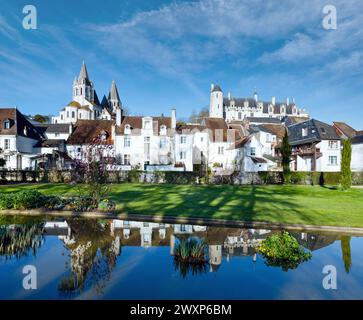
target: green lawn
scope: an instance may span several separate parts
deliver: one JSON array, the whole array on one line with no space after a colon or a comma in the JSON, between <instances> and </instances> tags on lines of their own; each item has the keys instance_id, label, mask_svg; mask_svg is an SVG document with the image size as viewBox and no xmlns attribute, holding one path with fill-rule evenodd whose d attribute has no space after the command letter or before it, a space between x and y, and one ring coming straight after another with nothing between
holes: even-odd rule
<instances>
[{"instance_id":1,"label":"green lawn","mask_svg":"<svg viewBox=\"0 0 363 320\"><path fill-rule=\"evenodd\" d=\"M232 186L228 185L214 186L168 185L136 184L111 184L109 197L117 202L117 209L121 212L133 214L161 215L191 217L208 217L213 218L276 222L321 225L348 226L363 227L363 189L354 189L344 192L330 188L315 186ZM0 192L13 192L22 189L36 189L44 193L63 196L77 193L77 187L65 184L30 184L26 185L16 185L0 186Z\"/></svg>"}]
</instances>

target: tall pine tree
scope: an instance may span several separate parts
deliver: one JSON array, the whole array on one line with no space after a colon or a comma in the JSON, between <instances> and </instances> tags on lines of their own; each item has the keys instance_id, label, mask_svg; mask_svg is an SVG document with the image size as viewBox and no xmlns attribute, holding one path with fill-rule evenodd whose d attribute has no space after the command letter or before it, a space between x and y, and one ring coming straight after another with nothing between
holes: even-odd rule
<instances>
[{"instance_id":1,"label":"tall pine tree","mask_svg":"<svg viewBox=\"0 0 363 320\"><path fill-rule=\"evenodd\" d=\"M351 164L351 141L352 140L348 139L344 141L343 142L342 158L341 163L341 170L340 185L342 190L346 190L350 188L352 183L351 170L350 166Z\"/></svg>"},{"instance_id":2,"label":"tall pine tree","mask_svg":"<svg viewBox=\"0 0 363 320\"><path fill-rule=\"evenodd\" d=\"M283 171L284 183L289 183L290 181L290 166L292 150L291 146L288 139L288 134L287 130L285 130L285 134L283 138L281 147L282 163Z\"/></svg>"}]
</instances>

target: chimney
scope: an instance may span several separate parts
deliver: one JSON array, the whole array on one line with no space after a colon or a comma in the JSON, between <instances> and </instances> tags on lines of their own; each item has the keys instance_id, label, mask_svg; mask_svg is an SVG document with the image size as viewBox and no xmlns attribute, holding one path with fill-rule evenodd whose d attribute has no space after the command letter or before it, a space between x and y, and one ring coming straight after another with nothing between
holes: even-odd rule
<instances>
[{"instance_id":1,"label":"chimney","mask_svg":"<svg viewBox=\"0 0 363 320\"><path fill-rule=\"evenodd\" d=\"M228 92L228 100L231 100L231 94L232 93Z\"/></svg>"},{"instance_id":2,"label":"chimney","mask_svg":"<svg viewBox=\"0 0 363 320\"><path fill-rule=\"evenodd\" d=\"M290 100L289 97L286 97L286 105L289 105L290 104Z\"/></svg>"},{"instance_id":3,"label":"chimney","mask_svg":"<svg viewBox=\"0 0 363 320\"><path fill-rule=\"evenodd\" d=\"M273 96L271 101L273 106L275 106L276 102L276 100L275 96Z\"/></svg>"},{"instance_id":4,"label":"chimney","mask_svg":"<svg viewBox=\"0 0 363 320\"><path fill-rule=\"evenodd\" d=\"M71 122L69 125L69 134L71 135L73 131L73 126Z\"/></svg>"},{"instance_id":5,"label":"chimney","mask_svg":"<svg viewBox=\"0 0 363 320\"><path fill-rule=\"evenodd\" d=\"M255 90L254 94L254 98L257 103L258 101L258 94Z\"/></svg>"},{"instance_id":6,"label":"chimney","mask_svg":"<svg viewBox=\"0 0 363 320\"><path fill-rule=\"evenodd\" d=\"M116 107L116 124L117 126L121 126L122 116L122 111L120 107Z\"/></svg>"},{"instance_id":7,"label":"chimney","mask_svg":"<svg viewBox=\"0 0 363 320\"><path fill-rule=\"evenodd\" d=\"M114 142L115 141L116 135L116 128L114 124L112 124L111 129L111 138Z\"/></svg>"},{"instance_id":8,"label":"chimney","mask_svg":"<svg viewBox=\"0 0 363 320\"><path fill-rule=\"evenodd\" d=\"M295 98L293 96L292 101L292 103L295 104Z\"/></svg>"},{"instance_id":9,"label":"chimney","mask_svg":"<svg viewBox=\"0 0 363 320\"><path fill-rule=\"evenodd\" d=\"M172 108L171 113L171 129L175 129L176 127L176 109L174 108Z\"/></svg>"}]
</instances>

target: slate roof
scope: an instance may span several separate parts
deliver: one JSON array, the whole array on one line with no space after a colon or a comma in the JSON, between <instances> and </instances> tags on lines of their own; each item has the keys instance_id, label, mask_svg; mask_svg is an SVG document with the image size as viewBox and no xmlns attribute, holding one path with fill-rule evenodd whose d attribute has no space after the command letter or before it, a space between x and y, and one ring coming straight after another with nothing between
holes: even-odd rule
<instances>
[{"instance_id":1,"label":"slate roof","mask_svg":"<svg viewBox=\"0 0 363 320\"><path fill-rule=\"evenodd\" d=\"M270 123L281 124L281 122L278 118L262 117L247 117L247 120L252 123Z\"/></svg>"},{"instance_id":2,"label":"slate roof","mask_svg":"<svg viewBox=\"0 0 363 320\"><path fill-rule=\"evenodd\" d=\"M319 121L315 119L312 119L307 121L289 126L288 129L289 140L291 145L296 145L308 143L318 142L324 140L340 140L340 138L336 132L335 128L332 126L323 122ZM302 129L307 127L307 135L305 136L302 135Z\"/></svg>"},{"instance_id":3,"label":"slate roof","mask_svg":"<svg viewBox=\"0 0 363 320\"><path fill-rule=\"evenodd\" d=\"M257 101L253 98L224 98L223 101L224 106L230 106L230 101L234 101L235 106L239 107L243 107L246 101L247 103L248 101L248 107L253 108L258 108L258 103L262 103L263 114L264 113L268 114L268 107L273 104L272 103L271 101ZM287 104L282 102L276 102L274 106L273 107L273 113L276 114L280 114L281 112L281 107L284 106L286 111L284 112L288 115L292 115L293 113L293 108L296 107L298 112L299 110L296 105L295 103L291 103Z\"/></svg>"},{"instance_id":4,"label":"slate roof","mask_svg":"<svg viewBox=\"0 0 363 320\"><path fill-rule=\"evenodd\" d=\"M210 91L213 92L222 92L221 87L218 85L214 85L212 90Z\"/></svg>"},{"instance_id":5,"label":"slate roof","mask_svg":"<svg viewBox=\"0 0 363 320\"><path fill-rule=\"evenodd\" d=\"M93 143L97 139L98 139L103 132L106 132L107 138L104 143L109 145L113 144L112 133L112 126L114 122L111 120L79 120L74 124L74 129L72 133L68 139L66 143L69 145L78 145L89 144Z\"/></svg>"},{"instance_id":6,"label":"slate roof","mask_svg":"<svg viewBox=\"0 0 363 320\"><path fill-rule=\"evenodd\" d=\"M36 127L39 132L44 133L69 133L69 124L37 124Z\"/></svg>"},{"instance_id":7,"label":"slate roof","mask_svg":"<svg viewBox=\"0 0 363 320\"><path fill-rule=\"evenodd\" d=\"M30 138L35 140L39 140L43 139L41 133L37 130L35 126L28 121L26 117L16 108L0 108L0 135L13 135L25 137ZM5 130L4 126L4 121L10 120L10 128Z\"/></svg>"},{"instance_id":8,"label":"slate roof","mask_svg":"<svg viewBox=\"0 0 363 320\"><path fill-rule=\"evenodd\" d=\"M363 144L363 133L362 135L358 135L352 138L351 140L352 144Z\"/></svg>"},{"instance_id":9,"label":"slate roof","mask_svg":"<svg viewBox=\"0 0 363 320\"><path fill-rule=\"evenodd\" d=\"M115 82L113 79L111 86L111 88L109 94L109 99L116 100L120 101L120 99L117 87Z\"/></svg>"}]
</instances>

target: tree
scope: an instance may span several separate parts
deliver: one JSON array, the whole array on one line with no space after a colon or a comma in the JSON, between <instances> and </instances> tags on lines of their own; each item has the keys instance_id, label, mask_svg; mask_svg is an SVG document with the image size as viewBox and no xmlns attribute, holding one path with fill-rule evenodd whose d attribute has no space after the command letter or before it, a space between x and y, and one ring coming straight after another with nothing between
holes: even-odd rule
<instances>
[{"instance_id":1,"label":"tree","mask_svg":"<svg viewBox=\"0 0 363 320\"><path fill-rule=\"evenodd\" d=\"M341 239L341 246L342 256L346 272L347 273L349 273L352 263L351 256L351 252L350 243L351 237L349 236L342 236Z\"/></svg>"},{"instance_id":2,"label":"tree","mask_svg":"<svg viewBox=\"0 0 363 320\"><path fill-rule=\"evenodd\" d=\"M288 139L288 134L287 130L285 130L285 134L283 138L281 147L282 163L283 171L284 183L288 183L290 180L290 166L292 150L291 146Z\"/></svg>"},{"instance_id":3,"label":"tree","mask_svg":"<svg viewBox=\"0 0 363 320\"><path fill-rule=\"evenodd\" d=\"M209 108L207 107L203 107L199 112L195 112L193 109L192 113L189 118L188 121L194 123L201 123L203 119L209 116Z\"/></svg>"},{"instance_id":4,"label":"tree","mask_svg":"<svg viewBox=\"0 0 363 320\"><path fill-rule=\"evenodd\" d=\"M0 158L0 167L3 168L6 164L6 160L4 158Z\"/></svg>"},{"instance_id":5,"label":"tree","mask_svg":"<svg viewBox=\"0 0 363 320\"><path fill-rule=\"evenodd\" d=\"M39 114L35 114L37 115L34 115L33 119L38 122L41 123L45 123L49 122L49 118L48 116L44 116Z\"/></svg>"},{"instance_id":6,"label":"tree","mask_svg":"<svg viewBox=\"0 0 363 320\"><path fill-rule=\"evenodd\" d=\"M351 164L351 141L352 140L348 139L344 141L343 142L342 158L341 163L341 172L340 185L342 190L346 190L350 188L352 183L351 170L350 166Z\"/></svg>"}]
</instances>

